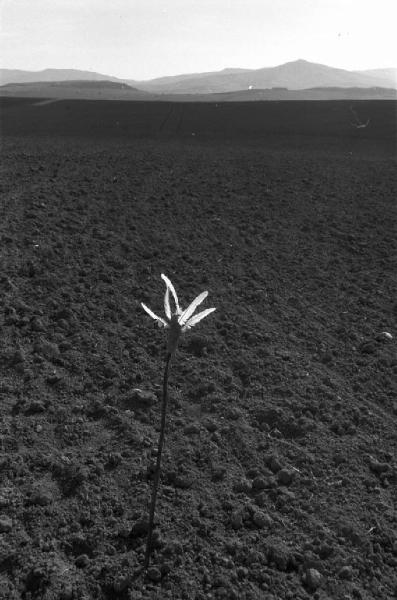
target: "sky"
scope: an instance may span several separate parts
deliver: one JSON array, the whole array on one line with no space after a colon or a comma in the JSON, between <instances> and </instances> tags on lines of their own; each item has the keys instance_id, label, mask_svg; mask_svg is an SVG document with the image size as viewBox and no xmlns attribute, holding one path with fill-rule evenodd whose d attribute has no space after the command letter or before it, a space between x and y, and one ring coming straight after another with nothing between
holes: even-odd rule
<instances>
[{"instance_id":1,"label":"sky","mask_svg":"<svg viewBox=\"0 0 397 600\"><path fill-rule=\"evenodd\" d=\"M397 45L396 40L397 0L0 0L0 67L13 69L38 70L49 68L73 68L92 71L127 79L144 80L161 76L220 70L229 67L257 68L274 66L299 59L351 70L397 67Z\"/></svg>"}]
</instances>

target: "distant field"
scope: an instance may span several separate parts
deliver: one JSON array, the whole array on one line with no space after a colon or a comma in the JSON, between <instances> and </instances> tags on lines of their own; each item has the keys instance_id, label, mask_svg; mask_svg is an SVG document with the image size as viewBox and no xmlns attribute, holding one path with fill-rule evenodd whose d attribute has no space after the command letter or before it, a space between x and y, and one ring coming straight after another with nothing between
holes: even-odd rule
<instances>
[{"instance_id":1,"label":"distant field","mask_svg":"<svg viewBox=\"0 0 397 600\"><path fill-rule=\"evenodd\" d=\"M378 150L387 154L394 154L397 136L396 101L366 101L354 102L348 101L212 103L138 102L66 100L43 102L43 98L0 98L2 135L50 135L118 137L137 138L143 137L156 138L197 138L210 140L265 139L269 142L283 141L298 146L318 142L322 144L334 144L348 148L351 143L368 147L374 144ZM351 106L364 123L369 119L369 126L357 130L352 124L353 119Z\"/></svg>"}]
</instances>

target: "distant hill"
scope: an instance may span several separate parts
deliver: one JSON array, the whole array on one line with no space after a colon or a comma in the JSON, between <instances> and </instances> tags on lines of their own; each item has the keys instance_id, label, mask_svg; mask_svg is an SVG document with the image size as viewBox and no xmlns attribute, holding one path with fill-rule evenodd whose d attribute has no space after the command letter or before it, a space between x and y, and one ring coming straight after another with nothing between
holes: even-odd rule
<instances>
[{"instance_id":1,"label":"distant hill","mask_svg":"<svg viewBox=\"0 0 397 600\"><path fill-rule=\"evenodd\" d=\"M136 89L122 82L106 81L80 81L71 80L69 81L60 81L21 83L12 83L0 86L0 96L29 97L35 98L82 99L130 100L145 99L149 94Z\"/></svg>"},{"instance_id":2,"label":"distant hill","mask_svg":"<svg viewBox=\"0 0 397 600\"><path fill-rule=\"evenodd\" d=\"M77 84L88 89L102 88L105 87L111 89L128 89L138 91L137 89L125 83L107 80L101 80L99 81L64 81L58 82L58 85L69 86Z\"/></svg>"},{"instance_id":3,"label":"distant hill","mask_svg":"<svg viewBox=\"0 0 397 600\"><path fill-rule=\"evenodd\" d=\"M43 82L87 80L90 81L105 81L103 80L127 83L120 79L95 72L72 69L47 69L39 71L32 71L9 69L2 69L0 71L0 85L4 85L10 83L22 83Z\"/></svg>"},{"instance_id":4,"label":"distant hill","mask_svg":"<svg viewBox=\"0 0 397 600\"><path fill-rule=\"evenodd\" d=\"M141 91L125 83L121 82L102 80L84 81L86 80L68 80L66 81L61 81L41 82L18 84L9 84L7 85L34 86L39 86L40 85L52 88L76 88L92 90L100 90L104 89L113 90L118 90ZM3 86L4 88L9 86Z\"/></svg>"},{"instance_id":5,"label":"distant hill","mask_svg":"<svg viewBox=\"0 0 397 600\"><path fill-rule=\"evenodd\" d=\"M132 86L137 91L145 91L155 95L181 94L179 95L226 93L244 90L262 90L276 88L285 88L289 90L305 90L313 88L343 88L347 89L368 88L387 88L397 89L397 69L377 69L366 71L350 71L331 67L302 60L298 60L274 67L254 69L227 68L217 72L212 72L162 77L146 81L138 81L118 78L88 71L57 69L48 69L37 72L0 69L0 84L39 84L66 81L95 81L100 82L104 90L104 81ZM80 89L84 87L81 82Z\"/></svg>"},{"instance_id":6,"label":"distant hill","mask_svg":"<svg viewBox=\"0 0 397 600\"><path fill-rule=\"evenodd\" d=\"M315 87L383 87L392 88L397 86L388 73L375 75L338 69L319 64L311 63L303 60L299 60L274 67L255 70L222 71L213 73L160 78L144 82L133 82L137 87L151 92L160 93L209 93L230 92L249 88L260 89L278 87L284 87L293 90L305 89Z\"/></svg>"},{"instance_id":7,"label":"distant hill","mask_svg":"<svg viewBox=\"0 0 397 600\"><path fill-rule=\"evenodd\" d=\"M226 68L218 72L207 72L192 74L184 74L173 76L166 76L149 80L143 81L127 80L133 84L139 86L143 89L152 87L161 90L166 88L169 86L173 88L178 84L193 79L205 79L217 75L232 75L252 72L252 69L232 68Z\"/></svg>"},{"instance_id":8,"label":"distant hill","mask_svg":"<svg viewBox=\"0 0 397 600\"><path fill-rule=\"evenodd\" d=\"M391 83L390 87L394 87L397 88L397 68L386 68L382 69L373 69L361 71L357 71L357 73L362 74L368 75L372 77L375 77L383 81L387 80Z\"/></svg>"}]
</instances>

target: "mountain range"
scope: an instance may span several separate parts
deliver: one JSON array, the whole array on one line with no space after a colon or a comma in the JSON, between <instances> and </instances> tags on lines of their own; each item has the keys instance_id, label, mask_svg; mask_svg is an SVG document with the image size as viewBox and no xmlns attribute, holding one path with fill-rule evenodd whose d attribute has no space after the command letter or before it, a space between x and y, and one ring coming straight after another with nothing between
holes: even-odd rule
<instances>
[{"instance_id":1,"label":"mountain range","mask_svg":"<svg viewBox=\"0 0 397 600\"><path fill-rule=\"evenodd\" d=\"M163 77L142 81L123 79L95 72L72 69L47 69L40 71L30 71L7 69L0 69L0 86L16 84L88 81L97 82L110 82L133 87L135 92L149 92L153 94L215 94L247 90L262 90L276 88L286 88L290 90L304 90L310 88L382 88L397 89L397 69L374 69L362 71L351 71L327 66L302 60L298 60L277 66L258 69L250 69L230 68L215 72L197 73Z\"/></svg>"}]
</instances>

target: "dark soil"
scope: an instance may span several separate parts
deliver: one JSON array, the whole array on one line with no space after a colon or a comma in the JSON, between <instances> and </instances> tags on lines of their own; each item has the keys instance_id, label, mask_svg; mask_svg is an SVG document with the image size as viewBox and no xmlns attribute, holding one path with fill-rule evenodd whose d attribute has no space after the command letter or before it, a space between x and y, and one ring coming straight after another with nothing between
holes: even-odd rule
<instances>
[{"instance_id":1,"label":"dark soil","mask_svg":"<svg viewBox=\"0 0 397 600\"><path fill-rule=\"evenodd\" d=\"M385 600L397 597L397 484L396 221L395 105L374 103L363 106L362 120L372 115L373 129L353 130L338 117L349 119L347 104L307 105L289 116L273 106L238 105L229 120L209 121L207 105L196 116L192 107L130 105L131 112L160 115L133 135L131 126L100 130L100 114L117 115L117 103L95 103L91 138L83 117L90 103L76 103L67 122L62 102L34 108L25 100L3 106L0 219L0 400L0 598L6 600L212 599L259 600ZM185 335L171 367L169 412L151 570L142 574L152 473L157 448L165 337L139 305L142 301L162 315L164 288L160 273L170 276L184 306L205 289L210 293L202 308L215 306L218 310ZM310 124L310 108L318 125Z\"/></svg>"}]
</instances>

